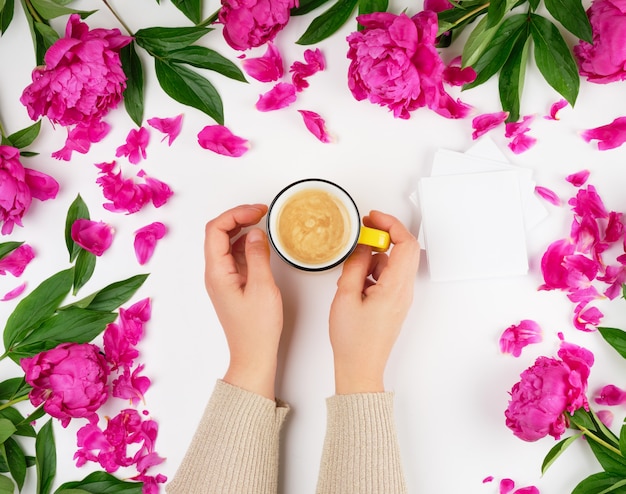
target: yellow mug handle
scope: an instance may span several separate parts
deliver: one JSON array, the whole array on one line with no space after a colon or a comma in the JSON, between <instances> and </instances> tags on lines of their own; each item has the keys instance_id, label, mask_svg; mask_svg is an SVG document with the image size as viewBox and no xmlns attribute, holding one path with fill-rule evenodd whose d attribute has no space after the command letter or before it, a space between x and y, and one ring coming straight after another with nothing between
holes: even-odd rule
<instances>
[{"instance_id":1,"label":"yellow mug handle","mask_svg":"<svg viewBox=\"0 0 626 494\"><path fill-rule=\"evenodd\" d=\"M383 252L387 251L390 245L390 237L388 232L364 226L361 226L358 242L360 244L371 246L373 251L379 252Z\"/></svg>"}]
</instances>

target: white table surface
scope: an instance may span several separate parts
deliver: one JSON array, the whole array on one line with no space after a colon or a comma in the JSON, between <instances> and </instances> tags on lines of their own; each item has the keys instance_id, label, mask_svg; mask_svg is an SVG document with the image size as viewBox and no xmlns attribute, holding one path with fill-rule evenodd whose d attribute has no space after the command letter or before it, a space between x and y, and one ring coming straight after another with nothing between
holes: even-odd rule
<instances>
[{"instance_id":1,"label":"white table surface","mask_svg":"<svg viewBox=\"0 0 626 494\"><path fill-rule=\"evenodd\" d=\"M252 149L241 158L222 157L199 147L196 136L203 127L214 123L210 118L167 97L156 82L151 60L144 56L147 80L145 117L172 117L184 112L183 132L170 148L153 129L147 159L139 164L148 174L169 183L176 195L161 209L149 207L131 216L104 211L94 163L112 160L133 124L121 105L106 118L113 131L86 155L75 154L70 163L53 160L49 154L63 146L65 131L44 121L42 134L31 148L42 153L26 163L55 177L62 187L56 200L35 203L19 228L1 240L26 240L38 254L19 281L9 276L0 279L0 292L5 293L24 280L30 290L48 276L68 266L63 234L66 210L79 192L86 201L93 219L107 221L117 229L113 245L99 261L94 275L82 294L144 271L152 274L132 301L151 296L154 310L140 349L146 373L153 381L144 404L160 425L157 452L168 458L158 471L173 478L216 380L224 374L228 358L225 340L203 285L203 234L205 221L240 202L269 202L280 188L293 180L315 176L337 181L351 192L363 213L375 208L397 215L417 235L421 219L419 210L409 200L419 178L428 174L433 154L439 147L463 152L471 146L471 119L447 120L426 109L415 111L409 120L396 119L384 108L353 99L346 85L346 37L355 26L352 22L319 46L327 61L327 69L313 76L292 107L263 114L253 107L259 95L272 87L253 80L247 85L209 74L224 100L226 125L236 134L249 139ZM535 484L543 494L566 494L586 475L600 469L582 442L575 444L541 478L540 463L554 443L551 437L532 444L517 439L503 424L509 389L538 355L556 355L558 334L593 351L597 360L590 377L591 392L608 383L624 385L625 362L595 334L576 331L571 323L572 305L563 293L541 291L540 257L549 243L568 234L571 217L568 208L548 205L549 217L528 233L529 274L521 277L455 282L430 282L425 255L415 282L415 300L387 368L386 386L394 391L399 438L410 493L496 493L499 479L510 476L520 486ZM326 320L339 271L308 275L286 266L274 255L272 265L284 299L286 323L277 392L293 409L285 425L281 451L280 493L314 493L325 428L325 398L333 393L333 370ZM521 114L537 114L530 133L539 141L530 151L517 156L507 149L502 126L489 134L513 164L533 169L537 184L554 189L565 201L575 191L563 178L586 167L609 209L625 211L626 148L601 152L580 137L580 132L626 114L625 83L602 86L582 82L577 107L562 109L559 122L543 119L559 96L529 67ZM14 21L0 41L0 115L8 134L31 124L18 98L29 81L35 59L19 1ZM130 28L189 25L187 20L167 1L114 2ZM498 338L505 328L526 318L535 320L544 328L544 342L527 348L519 359L499 353ZM55 484L84 477L90 469L74 467L75 431L84 423L76 419L66 430L54 424L58 450L58 476ZM153 221L163 221L170 231L146 266L137 265L132 247L133 231ZM457 87L449 92L475 107L475 114L499 110L496 80L461 94ZM287 65L301 59L305 48L294 43L313 17L295 18L276 40ZM306 130L296 109L314 110L324 117L335 142L323 145ZM78 1L77 8L102 10L87 20L92 28L118 26L99 1ZM606 314L603 325L623 327L624 301L600 304ZM201 41L237 62L237 53L225 44L218 30ZM18 375L14 363L0 363L0 378ZM5 320L18 300L0 303L0 320ZM394 4L393 12L416 13L416 4ZM461 52L458 44L442 53L447 61ZM138 171L123 158L118 161L129 174ZM35 492L32 474L23 492ZM626 410L615 408L617 425ZM260 56L265 48L250 51L248 56ZM486 476L496 477L493 483L481 483ZM218 6L214 2L205 8L207 14ZM54 26L63 29L65 17Z\"/></svg>"}]
</instances>

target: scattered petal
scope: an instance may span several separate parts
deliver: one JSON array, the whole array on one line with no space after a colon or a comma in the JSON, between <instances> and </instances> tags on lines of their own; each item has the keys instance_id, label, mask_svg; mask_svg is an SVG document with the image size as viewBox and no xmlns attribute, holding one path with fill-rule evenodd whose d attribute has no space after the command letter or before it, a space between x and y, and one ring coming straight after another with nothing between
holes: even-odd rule
<instances>
[{"instance_id":1,"label":"scattered petal","mask_svg":"<svg viewBox=\"0 0 626 494\"><path fill-rule=\"evenodd\" d=\"M320 115L315 112L306 110L297 110L302 116L305 124L308 130L318 139L322 142L327 143L331 142L331 140L325 126L325 121Z\"/></svg>"},{"instance_id":2,"label":"scattered petal","mask_svg":"<svg viewBox=\"0 0 626 494\"><path fill-rule=\"evenodd\" d=\"M551 120L558 120L558 113L560 110L568 105L568 102L564 99L560 99L560 100L552 104L550 110L550 114L547 116L545 116L546 119Z\"/></svg>"},{"instance_id":3,"label":"scattered petal","mask_svg":"<svg viewBox=\"0 0 626 494\"><path fill-rule=\"evenodd\" d=\"M512 150L514 154L520 154L526 151L535 145L537 141L537 139L531 136L528 136L524 134L520 134L515 137L509 142L508 147Z\"/></svg>"},{"instance_id":4,"label":"scattered petal","mask_svg":"<svg viewBox=\"0 0 626 494\"><path fill-rule=\"evenodd\" d=\"M542 331L539 325L534 320L523 320L517 325L513 325L507 328L500 337L499 344L501 352L513 355L515 357L520 357L523 348L530 344L538 343L542 341Z\"/></svg>"},{"instance_id":5,"label":"scattered petal","mask_svg":"<svg viewBox=\"0 0 626 494\"><path fill-rule=\"evenodd\" d=\"M4 295L0 301L9 301L14 299L20 296L24 291L27 285L27 283L25 282L15 288Z\"/></svg>"},{"instance_id":6,"label":"scattered petal","mask_svg":"<svg viewBox=\"0 0 626 494\"><path fill-rule=\"evenodd\" d=\"M129 400L134 407L141 401L143 401L145 393L149 389L151 382L148 377L139 375L145 365L140 365L131 373L129 368L125 367L121 375L118 376L112 383L112 396L123 399Z\"/></svg>"},{"instance_id":7,"label":"scattered petal","mask_svg":"<svg viewBox=\"0 0 626 494\"><path fill-rule=\"evenodd\" d=\"M501 124L508 118L509 113L504 111L499 112L489 113L476 116L472 121L472 127L474 130L472 134L472 139L474 140Z\"/></svg>"},{"instance_id":8,"label":"scattered petal","mask_svg":"<svg viewBox=\"0 0 626 494\"><path fill-rule=\"evenodd\" d=\"M246 73L251 77L261 82L272 82L281 78L284 73L284 69L283 60L277 48L272 42L268 42L265 54L261 57L247 59L242 61L242 65Z\"/></svg>"},{"instance_id":9,"label":"scattered petal","mask_svg":"<svg viewBox=\"0 0 626 494\"><path fill-rule=\"evenodd\" d=\"M9 273L16 277L21 276L29 263L34 259L35 255L34 251L30 245L26 244L22 244L1 259L0 260L0 275L5 275Z\"/></svg>"},{"instance_id":10,"label":"scattered petal","mask_svg":"<svg viewBox=\"0 0 626 494\"><path fill-rule=\"evenodd\" d=\"M55 198L59 190L59 184L55 179L48 175L29 168L24 168L25 174L25 182L29 188L33 198L43 201Z\"/></svg>"},{"instance_id":11,"label":"scattered petal","mask_svg":"<svg viewBox=\"0 0 626 494\"><path fill-rule=\"evenodd\" d=\"M513 480L508 478L507 478L500 480L499 490L499 494L509 494L514 488L515 484Z\"/></svg>"},{"instance_id":12,"label":"scattered petal","mask_svg":"<svg viewBox=\"0 0 626 494\"><path fill-rule=\"evenodd\" d=\"M162 140L168 139L168 145L171 146L174 141L180 134L182 127L183 114L179 114L178 116L171 118L162 118L154 117L147 120L147 123L152 127L165 134Z\"/></svg>"},{"instance_id":13,"label":"scattered petal","mask_svg":"<svg viewBox=\"0 0 626 494\"><path fill-rule=\"evenodd\" d=\"M292 64L289 71L292 73L292 82L297 92L301 91L310 85L306 79L319 71L324 70L325 66L325 60L321 51L318 49L313 50L307 49L304 53L305 63L297 61Z\"/></svg>"},{"instance_id":14,"label":"scattered petal","mask_svg":"<svg viewBox=\"0 0 626 494\"><path fill-rule=\"evenodd\" d=\"M155 249L157 240L162 239L168 230L162 222L154 222L141 228L135 232L134 247L136 257L140 265L144 265L149 261L153 254Z\"/></svg>"},{"instance_id":15,"label":"scattered petal","mask_svg":"<svg viewBox=\"0 0 626 494\"><path fill-rule=\"evenodd\" d=\"M203 128L198 135L198 141L201 147L225 156L235 157L239 157L246 153L249 149L248 140L235 135L226 127L221 125L211 125Z\"/></svg>"},{"instance_id":16,"label":"scattered petal","mask_svg":"<svg viewBox=\"0 0 626 494\"><path fill-rule=\"evenodd\" d=\"M95 122L83 123L77 125L69 131L64 147L56 152L52 153L52 157L60 160L69 161L73 152L75 151L84 155L90 150L91 144L99 142L109 133L111 126L107 123L103 121L93 121Z\"/></svg>"},{"instance_id":17,"label":"scattered petal","mask_svg":"<svg viewBox=\"0 0 626 494\"><path fill-rule=\"evenodd\" d=\"M585 184L590 174L590 170L581 170L581 171L571 174L566 177L566 181L567 181L576 187L580 187Z\"/></svg>"},{"instance_id":18,"label":"scattered petal","mask_svg":"<svg viewBox=\"0 0 626 494\"><path fill-rule=\"evenodd\" d=\"M443 81L453 86L460 86L471 83L475 80L477 75L474 69L470 66L462 68L461 63L462 57L458 56L453 59L443 71Z\"/></svg>"},{"instance_id":19,"label":"scattered petal","mask_svg":"<svg viewBox=\"0 0 626 494\"><path fill-rule=\"evenodd\" d=\"M482 483L488 483L493 481L494 479L494 477L490 475L490 476L485 477L482 481Z\"/></svg>"},{"instance_id":20,"label":"scattered petal","mask_svg":"<svg viewBox=\"0 0 626 494\"><path fill-rule=\"evenodd\" d=\"M284 108L296 101L296 88L293 84L287 83L277 83L272 89L260 96L256 104L258 110L263 112L272 111Z\"/></svg>"},{"instance_id":21,"label":"scattered petal","mask_svg":"<svg viewBox=\"0 0 626 494\"><path fill-rule=\"evenodd\" d=\"M608 410L598 410L596 413L598 417L598 418L607 428L611 428L614 418L614 413Z\"/></svg>"},{"instance_id":22,"label":"scattered petal","mask_svg":"<svg viewBox=\"0 0 626 494\"><path fill-rule=\"evenodd\" d=\"M613 406L620 405L626 403L626 390L623 390L615 385L609 384L600 389L600 390L593 399L598 404L602 405Z\"/></svg>"},{"instance_id":23,"label":"scattered petal","mask_svg":"<svg viewBox=\"0 0 626 494\"><path fill-rule=\"evenodd\" d=\"M589 307L584 303L579 303L574 310L574 326L579 330L588 332L593 331L600 323L604 315L597 307L593 306Z\"/></svg>"},{"instance_id":24,"label":"scattered petal","mask_svg":"<svg viewBox=\"0 0 626 494\"><path fill-rule=\"evenodd\" d=\"M612 123L583 131L581 135L586 142L590 142L592 140L597 140L598 142L597 146L599 150L606 150L616 148L620 146L626 142L626 117L617 117Z\"/></svg>"},{"instance_id":25,"label":"scattered petal","mask_svg":"<svg viewBox=\"0 0 626 494\"><path fill-rule=\"evenodd\" d=\"M149 142L150 135L148 130L143 126L138 129L131 129L126 138L126 144L118 147L116 151L116 157L124 156L128 157L130 163L136 164L140 162L142 158L146 159L146 148Z\"/></svg>"},{"instance_id":26,"label":"scattered petal","mask_svg":"<svg viewBox=\"0 0 626 494\"><path fill-rule=\"evenodd\" d=\"M102 221L98 222L82 218L73 222L71 229L71 237L74 242L84 249L97 256L101 256L112 244L113 236L113 228Z\"/></svg>"},{"instance_id":27,"label":"scattered petal","mask_svg":"<svg viewBox=\"0 0 626 494\"><path fill-rule=\"evenodd\" d=\"M545 187L540 186L536 186L535 191L538 195L547 201L556 206L561 206L561 201L557 194L551 190Z\"/></svg>"}]
</instances>

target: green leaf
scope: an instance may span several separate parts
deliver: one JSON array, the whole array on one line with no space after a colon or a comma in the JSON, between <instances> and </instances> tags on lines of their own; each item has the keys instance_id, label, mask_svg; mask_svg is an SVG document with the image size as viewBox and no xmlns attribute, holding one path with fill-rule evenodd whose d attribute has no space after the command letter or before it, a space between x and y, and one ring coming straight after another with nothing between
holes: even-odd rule
<instances>
[{"instance_id":1,"label":"green leaf","mask_svg":"<svg viewBox=\"0 0 626 494\"><path fill-rule=\"evenodd\" d=\"M80 289L89 281L95 269L97 257L93 253L86 251L88 250L81 249L76 259L74 274L73 290L73 294L76 295Z\"/></svg>"},{"instance_id":2,"label":"green leaf","mask_svg":"<svg viewBox=\"0 0 626 494\"><path fill-rule=\"evenodd\" d=\"M487 28L498 25L503 18L506 11L506 0L490 0L487 15Z\"/></svg>"},{"instance_id":3,"label":"green leaf","mask_svg":"<svg viewBox=\"0 0 626 494\"><path fill-rule=\"evenodd\" d=\"M572 494L626 494L626 480L624 477L606 472L603 472L594 474L586 478L577 485L572 492Z\"/></svg>"},{"instance_id":4,"label":"green leaf","mask_svg":"<svg viewBox=\"0 0 626 494\"><path fill-rule=\"evenodd\" d=\"M14 424L8 419L4 418L0 418L0 443L3 443L14 434L17 430Z\"/></svg>"},{"instance_id":5,"label":"green leaf","mask_svg":"<svg viewBox=\"0 0 626 494\"><path fill-rule=\"evenodd\" d=\"M465 0L461 3L453 2L454 8L445 10L438 13L438 29L437 36L441 36L447 31L460 32L467 25L473 22L480 16L485 14L490 4L482 0Z\"/></svg>"},{"instance_id":6,"label":"green leaf","mask_svg":"<svg viewBox=\"0 0 626 494\"><path fill-rule=\"evenodd\" d=\"M2 475L0 475L0 494L13 494L15 490L15 486L14 484L9 477Z\"/></svg>"},{"instance_id":7,"label":"green leaf","mask_svg":"<svg viewBox=\"0 0 626 494\"><path fill-rule=\"evenodd\" d=\"M0 259L1 259L5 257L10 253L12 252L24 243L24 242L13 241L9 241L9 242L0 243Z\"/></svg>"},{"instance_id":8,"label":"green leaf","mask_svg":"<svg viewBox=\"0 0 626 494\"><path fill-rule=\"evenodd\" d=\"M9 140L15 148L21 149L26 147L30 145L38 136L40 132L41 126L41 120L38 120L36 123L9 136L8 137Z\"/></svg>"},{"instance_id":9,"label":"green leaf","mask_svg":"<svg viewBox=\"0 0 626 494\"><path fill-rule=\"evenodd\" d=\"M0 400L4 400L8 401L24 396L29 393L30 386L25 383L25 379L22 377L17 377L13 378L10 378L0 383Z\"/></svg>"},{"instance_id":10,"label":"green leaf","mask_svg":"<svg viewBox=\"0 0 626 494\"><path fill-rule=\"evenodd\" d=\"M462 62L463 67L472 66L482 55L485 50L490 44L492 39L497 32L498 26L496 25L488 27L488 17L484 16L477 24L471 32L463 48L462 56L463 64Z\"/></svg>"},{"instance_id":11,"label":"green leaf","mask_svg":"<svg viewBox=\"0 0 626 494\"><path fill-rule=\"evenodd\" d=\"M130 299L146 280L149 274L136 275L128 279L113 283L81 300L63 308L64 310L70 308L75 307L103 312L110 312L115 310Z\"/></svg>"},{"instance_id":12,"label":"green leaf","mask_svg":"<svg viewBox=\"0 0 626 494\"><path fill-rule=\"evenodd\" d=\"M580 82L580 78L577 65L569 48L556 26L549 20L536 14L530 14L530 21L531 31L534 43L534 55L537 66L547 82L573 106L577 98Z\"/></svg>"},{"instance_id":13,"label":"green leaf","mask_svg":"<svg viewBox=\"0 0 626 494\"><path fill-rule=\"evenodd\" d=\"M626 459L620 455L600 444L588 437L588 441L587 442L594 455L604 470L608 472L620 475L622 478L626 478Z\"/></svg>"},{"instance_id":14,"label":"green leaf","mask_svg":"<svg viewBox=\"0 0 626 494\"><path fill-rule=\"evenodd\" d=\"M1 0L4 2L0 8L0 35L4 34L8 28L13 18L14 12L14 0L7 0L9 1Z\"/></svg>"},{"instance_id":15,"label":"green leaf","mask_svg":"<svg viewBox=\"0 0 626 494\"><path fill-rule=\"evenodd\" d=\"M58 3L51 0L29 0L39 15L44 19L49 20L58 17L75 13L79 14L83 19L96 12L96 10L90 11L84 11L72 9L61 5Z\"/></svg>"},{"instance_id":16,"label":"green leaf","mask_svg":"<svg viewBox=\"0 0 626 494\"><path fill-rule=\"evenodd\" d=\"M3 335L5 350L9 351L14 345L22 341L25 337L45 320L54 314L60 303L67 295L71 289L73 282L73 269L71 268L55 274L45 280L29 294L21 300L7 320Z\"/></svg>"},{"instance_id":17,"label":"green leaf","mask_svg":"<svg viewBox=\"0 0 626 494\"><path fill-rule=\"evenodd\" d=\"M15 435L30 437L36 437L36 433L30 421L35 419L30 417L26 418L14 407L7 407L0 411L0 417L11 421L16 430Z\"/></svg>"},{"instance_id":18,"label":"green leaf","mask_svg":"<svg viewBox=\"0 0 626 494\"><path fill-rule=\"evenodd\" d=\"M499 89L500 99L503 110L509 113L507 120L515 122L520 118L520 103L523 91L528 54L529 38L520 37L514 47L509 58L505 63L500 72L499 79Z\"/></svg>"},{"instance_id":19,"label":"green leaf","mask_svg":"<svg viewBox=\"0 0 626 494\"><path fill-rule=\"evenodd\" d=\"M58 344L68 342L83 343L90 342L104 330L108 324L116 319L117 313L93 311L88 309L71 308L59 312L46 320L35 330L28 335L23 341L16 345L8 355L13 359L28 357L40 352L56 347Z\"/></svg>"},{"instance_id":20,"label":"green leaf","mask_svg":"<svg viewBox=\"0 0 626 494\"><path fill-rule=\"evenodd\" d=\"M363 14L367 14L375 12L386 12L388 8L388 0L358 0L358 11L359 15Z\"/></svg>"},{"instance_id":21,"label":"green leaf","mask_svg":"<svg viewBox=\"0 0 626 494\"><path fill-rule=\"evenodd\" d=\"M137 54L135 47L136 45L134 41L121 49L120 54L121 61L124 72L127 77L127 85L123 95L125 108L128 114L137 126L141 126L143 121L144 107L144 74L141 60Z\"/></svg>"},{"instance_id":22,"label":"green leaf","mask_svg":"<svg viewBox=\"0 0 626 494\"><path fill-rule=\"evenodd\" d=\"M34 28L36 31L39 39L42 46L46 51L59 39L59 35L52 27L47 24L40 22L34 22Z\"/></svg>"},{"instance_id":23,"label":"green leaf","mask_svg":"<svg viewBox=\"0 0 626 494\"><path fill-rule=\"evenodd\" d=\"M303 0L299 2L298 7L291 9L290 14L292 16L297 16L306 14L314 10L324 4L330 0Z\"/></svg>"},{"instance_id":24,"label":"green leaf","mask_svg":"<svg viewBox=\"0 0 626 494\"><path fill-rule=\"evenodd\" d=\"M70 262L74 261L82 249L79 245L74 242L71 235L71 229L74 222L78 219L90 219L90 216L88 208L79 193L70 206L66 217L65 228L65 242L70 258Z\"/></svg>"},{"instance_id":25,"label":"green leaf","mask_svg":"<svg viewBox=\"0 0 626 494\"><path fill-rule=\"evenodd\" d=\"M108 494L141 494L143 483L139 482L128 482L120 480L110 474L101 471L92 473L80 481L74 481L63 484L56 490L54 494L74 494L72 490L78 488L83 491L93 494L107 493Z\"/></svg>"},{"instance_id":26,"label":"green leaf","mask_svg":"<svg viewBox=\"0 0 626 494\"><path fill-rule=\"evenodd\" d=\"M597 328L601 335L622 357L626 359L626 332L620 329L607 327L599 327Z\"/></svg>"},{"instance_id":27,"label":"green leaf","mask_svg":"<svg viewBox=\"0 0 626 494\"><path fill-rule=\"evenodd\" d=\"M190 46L168 53L167 58L170 62L183 63L199 68L211 70L238 81L247 82L245 77L241 70L231 61L213 50L202 46Z\"/></svg>"},{"instance_id":28,"label":"green leaf","mask_svg":"<svg viewBox=\"0 0 626 494\"><path fill-rule=\"evenodd\" d=\"M359 0L338 0L334 5L313 20L304 33L295 43L305 45L311 45L319 42L329 37L342 27L351 16L357 5Z\"/></svg>"},{"instance_id":29,"label":"green leaf","mask_svg":"<svg viewBox=\"0 0 626 494\"><path fill-rule=\"evenodd\" d=\"M174 5L190 20L195 24L199 24L201 20L202 16L202 0L172 0L173 5Z\"/></svg>"},{"instance_id":30,"label":"green leaf","mask_svg":"<svg viewBox=\"0 0 626 494\"><path fill-rule=\"evenodd\" d=\"M588 17L582 4L581 0L545 0L545 6L549 13L569 31L577 37L592 44L593 42L592 28Z\"/></svg>"},{"instance_id":31,"label":"green leaf","mask_svg":"<svg viewBox=\"0 0 626 494\"><path fill-rule=\"evenodd\" d=\"M153 55L164 56L169 52L183 48L190 45L205 35L212 30L212 28L198 27L182 27L176 28L153 27L149 28L141 29L135 33L135 39L137 44Z\"/></svg>"},{"instance_id":32,"label":"green leaf","mask_svg":"<svg viewBox=\"0 0 626 494\"><path fill-rule=\"evenodd\" d=\"M464 85L462 89L468 89L479 85L485 82L500 70L509 57L519 38L527 36L527 16L523 14L518 14L506 18L498 28L495 34L485 49L472 66L477 74L476 79L471 83Z\"/></svg>"},{"instance_id":33,"label":"green leaf","mask_svg":"<svg viewBox=\"0 0 626 494\"><path fill-rule=\"evenodd\" d=\"M21 491L25 479L27 466L25 454L19 444L14 439L10 438L4 442L4 448L5 448L9 471L19 490Z\"/></svg>"},{"instance_id":34,"label":"green leaf","mask_svg":"<svg viewBox=\"0 0 626 494\"><path fill-rule=\"evenodd\" d=\"M56 475L56 449L52 426L52 418L42 426L37 436L35 444L36 458L37 482L37 494L49 494L52 488L52 484Z\"/></svg>"},{"instance_id":35,"label":"green leaf","mask_svg":"<svg viewBox=\"0 0 626 494\"><path fill-rule=\"evenodd\" d=\"M579 433L568 437L558 442L548 453L544 459L542 465L541 470L542 476L554 462L575 440L579 438L584 434Z\"/></svg>"},{"instance_id":36,"label":"green leaf","mask_svg":"<svg viewBox=\"0 0 626 494\"><path fill-rule=\"evenodd\" d=\"M223 125L224 121L222 101L217 91L209 81L192 70L178 64L165 62L155 57L155 70L159 83L165 92L176 101L200 110L212 118L219 124Z\"/></svg>"},{"instance_id":37,"label":"green leaf","mask_svg":"<svg viewBox=\"0 0 626 494\"><path fill-rule=\"evenodd\" d=\"M623 423L623 424L620 430L619 439L619 448L622 453L622 454L626 456L626 423Z\"/></svg>"}]
</instances>

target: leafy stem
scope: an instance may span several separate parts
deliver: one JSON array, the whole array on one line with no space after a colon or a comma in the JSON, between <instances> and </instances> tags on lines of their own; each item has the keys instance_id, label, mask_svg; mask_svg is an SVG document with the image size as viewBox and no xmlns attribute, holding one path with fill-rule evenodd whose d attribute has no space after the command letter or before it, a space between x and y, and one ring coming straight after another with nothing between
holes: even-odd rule
<instances>
[{"instance_id":1,"label":"leafy stem","mask_svg":"<svg viewBox=\"0 0 626 494\"><path fill-rule=\"evenodd\" d=\"M217 20L220 9L217 9L217 10L203 21L196 26L201 27L212 25L210 24L212 24Z\"/></svg>"},{"instance_id":2,"label":"leafy stem","mask_svg":"<svg viewBox=\"0 0 626 494\"><path fill-rule=\"evenodd\" d=\"M490 2L486 2L485 4L481 5L470 11L466 14L453 23L451 28L449 29L453 29L467 20L478 14L483 10L487 10L490 4Z\"/></svg>"},{"instance_id":3,"label":"leafy stem","mask_svg":"<svg viewBox=\"0 0 626 494\"><path fill-rule=\"evenodd\" d=\"M41 23L45 23L45 22L38 13L36 9L33 6L30 0L24 0L24 2L30 14L36 21Z\"/></svg>"},{"instance_id":4,"label":"leafy stem","mask_svg":"<svg viewBox=\"0 0 626 494\"><path fill-rule=\"evenodd\" d=\"M3 404L0 404L0 411L2 410L10 407L17 403L24 401L28 399L28 395L24 395L19 397L18 397Z\"/></svg>"},{"instance_id":5,"label":"leafy stem","mask_svg":"<svg viewBox=\"0 0 626 494\"><path fill-rule=\"evenodd\" d=\"M585 427L581 425L576 424L579 429L584 435L613 452L619 456L623 456L621 452L618 448L602 439Z\"/></svg>"},{"instance_id":6,"label":"leafy stem","mask_svg":"<svg viewBox=\"0 0 626 494\"><path fill-rule=\"evenodd\" d=\"M102 0L105 5L113 15L123 27L127 32L130 36L134 36L134 34L130 28L128 26L118 14L112 7L109 3L108 0Z\"/></svg>"}]
</instances>

